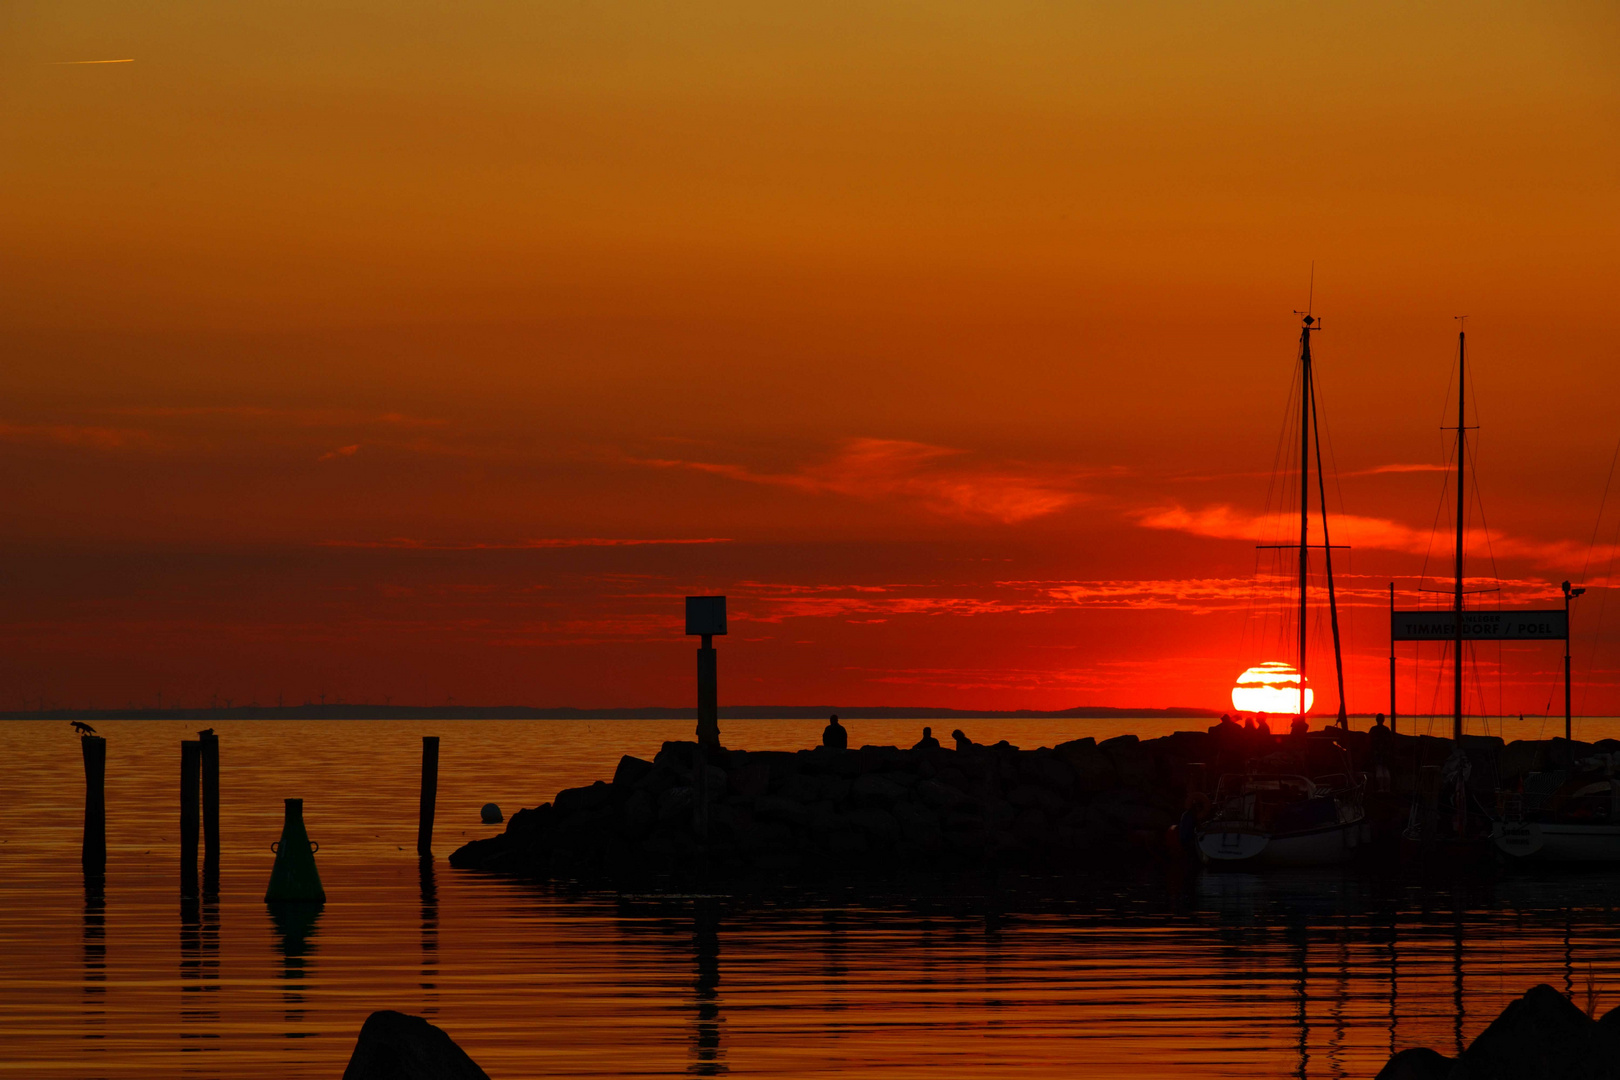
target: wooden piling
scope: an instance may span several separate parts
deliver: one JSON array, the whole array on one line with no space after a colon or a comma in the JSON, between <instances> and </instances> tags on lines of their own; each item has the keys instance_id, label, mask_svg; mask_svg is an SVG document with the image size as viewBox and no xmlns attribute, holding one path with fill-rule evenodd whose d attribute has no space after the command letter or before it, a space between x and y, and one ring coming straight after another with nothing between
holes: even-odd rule
<instances>
[{"instance_id":1,"label":"wooden piling","mask_svg":"<svg viewBox=\"0 0 1620 1080\"><path fill-rule=\"evenodd\" d=\"M219 887L220 840L219 813L220 784L219 779L219 743L217 734L210 729L200 732L202 785L202 817L204 848L203 888L206 895L217 895Z\"/></svg>"},{"instance_id":2,"label":"wooden piling","mask_svg":"<svg viewBox=\"0 0 1620 1080\"><path fill-rule=\"evenodd\" d=\"M423 736L422 768L417 851L419 857L430 858L435 811L440 738L436 736Z\"/></svg>"},{"instance_id":3,"label":"wooden piling","mask_svg":"<svg viewBox=\"0 0 1620 1080\"><path fill-rule=\"evenodd\" d=\"M99 881L104 878L106 865L105 765L106 759L106 741L104 737L91 735L82 737L80 741L85 773L86 789L82 855L83 871L87 880Z\"/></svg>"},{"instance_id":4,"label":"wooden piling","mask_svg":"<svg viewBox=\"0 0 1620 1080\"><path fill-rule=\"evenodd\" d=\"M199 740L181 740L180 810L180 838L181 858L180 875L182 897L196 897L200 895L198 871L200 808L199 799L201 775L201 744Z\"/></svg>"}]
</instances>

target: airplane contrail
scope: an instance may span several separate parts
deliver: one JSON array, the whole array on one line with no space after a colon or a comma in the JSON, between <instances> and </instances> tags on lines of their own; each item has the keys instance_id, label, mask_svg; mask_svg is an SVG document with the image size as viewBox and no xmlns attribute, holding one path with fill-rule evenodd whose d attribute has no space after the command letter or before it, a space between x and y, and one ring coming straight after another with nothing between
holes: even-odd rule
<instances>
[{"instance_id":1,"label":"airplane contrail","mask_svg":"<svg viewBox=\"0 0 1620 1080\"><path fill-rule=\"evenodd\" d=\"M49 66L83 65L98 64L112 64L129 63L134 62L134 58L126 58L122 59L90 60L48 62Z\"/></svg>"}]
</instances>

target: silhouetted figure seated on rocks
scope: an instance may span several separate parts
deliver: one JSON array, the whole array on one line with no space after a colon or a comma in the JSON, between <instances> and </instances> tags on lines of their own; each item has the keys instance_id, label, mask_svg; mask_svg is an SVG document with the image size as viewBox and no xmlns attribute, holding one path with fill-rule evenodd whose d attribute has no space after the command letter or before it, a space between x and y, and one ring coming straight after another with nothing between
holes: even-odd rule
<instances>
[{"instance_id":1,"label":"silhouetted figure seated on rocks","mask_svg":"<svg viewBox=\"0 0 1620 1080\"><path fill-rule=\"evenodd\" d=\"M926 750L939 749L941 746L939 740L932 736L931 727L925 726L923 730L923 737L914 745L913 750Z\"/></svg>"},{"instance_id":2,"label":"silhouetted figure seated on rocks","mask_svg":"<svg viewBox=\"0 0 1620 1080\"><path fill-rule=\"evenodd\" d=\"M1219 723L1209 728L1209 733L1221 736L1230 736L1241 730L1240 725L1228 714L1223 713Z\"/></svg>"},{"instance_id":3,"label":"silhouetted figure seated on rocks","mask_svg":"<svg viewBox=\"0 0 1620 1080\"><path fill-rule=\"evenodd\" d=\"M959 751L965 751L975 749L977 745L959 729L952 731L952 736L955 742L955 748Z\"/></svg>"},{"instance_id":4,"label":"silhouetted figure seated on rocks","mask_svg":"<svg viewBox=\"0 0 1620 1080\"><path fill-rule=\"evenodd\" d=\"M1290 724L1290 735L1296 737L1303 736L1308 732L1309 728L1308 722L1302 717L1295 717Z\"/></svg>"},{"instance_id":5,"label":"silhouetted figure seated on rocks","mask_svg":"<svg viewBox=\"0 0 1620 1080\"><path fill-rule=\"evenodd\" d=\"M1256 725L1253 717L1246 717L1242 726L1244 731L1251 734L1256 731Z\"/></svg>"},{"instance_id":6,"label":"silhouetted figure seated on rocks","mask_svg":"<svg viewBox=\"0 0 1620 1080\"><path fill-rule=\"evenodd\" d=\"M1255 730L1259 735L1270 736L1271 730L1266 713L1259 713L1255 722Z\"/></svg>"},{"instance_id":7,"label":"silhouetted figure seated on rocks","mask_svg":"<svg viewBox=\"0 0 1620 1080\"><path fill-rule=\"evenodd\" d=\"M822 735L822 746L840 751L848 748L848 732L840 723L837 715L833 713Z\"/></svg>"}]
</instances>

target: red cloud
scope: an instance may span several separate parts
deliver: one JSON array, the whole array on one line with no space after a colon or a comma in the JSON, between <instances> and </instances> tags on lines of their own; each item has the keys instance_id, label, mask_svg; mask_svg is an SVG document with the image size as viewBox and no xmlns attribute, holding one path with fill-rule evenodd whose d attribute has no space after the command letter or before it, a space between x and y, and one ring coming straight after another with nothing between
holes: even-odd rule
<instances>
[{"instance_id":1,"label":"red cloud","mask_svg":"<svg viewBox=\"0 0 1620 1080\"><path fill-rule=\"evenodd\" d=\"M453 541L433 541L404 537L396 537L376 541L342 540L322 541L320 546L329 547L379 549L466 551L479 550L519 550L582 547L611 547L661 545L688 545L730 543L730 538L638 539L632 538L549 538L520 540L507 542Z\"/></svg>"},{"instance_id":2,"label":"red cloud","mask_svg":"<svg viewBox=\"0 0 1620 1080\"><path fill-rule=\"evenodd\" d=\"M788 473L761 473L739 465L679 460L643 460L639 463L657 467L690 469L749 483L786 487L806 492L835 494L870 500L901 498L915 501L936 514L971 519L989 519L1011 524L1050 514L1085 498L1073 485L1077 472L1040 471L1026 467L982 465L963 460L964 451L904 440L857 438L846 441L833 459Z\"/></svg>"}]
</instances>

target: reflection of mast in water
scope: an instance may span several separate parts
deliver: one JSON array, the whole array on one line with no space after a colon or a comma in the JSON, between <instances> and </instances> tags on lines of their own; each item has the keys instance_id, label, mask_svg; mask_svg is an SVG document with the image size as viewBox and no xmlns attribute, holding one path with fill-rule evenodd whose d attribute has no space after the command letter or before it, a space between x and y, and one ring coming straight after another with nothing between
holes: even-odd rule
<instances>
[{"instance_id":1,"label":"reflection of mast in water","mask_svg":"<svg viewBox=\"0 0 1620 1080\"><path fill-rule=\"evenodd\" d=\"M290 1028L303 1022L305 1014L303 1007L306 975L306 955L314 953L315 947L311 942L323 905L314 903L277 902L267 904L278 939L279 950L283 957L283 995L285 1007L284 1017ZM311 1033L289 1030L284 1035L288 1038L305 1038Z\"/></svg>"},{"instance_id":2,"label":"reflection of mast in water","mask_svg":"<svg viewBox=\"0 0 1620 1080\"><path fill-rule=\"evenodd\" d=\"M1292 940L1297 958L1298 977L1296 983L1297 1007L1296 1011L1298 1063L1297 1076L1302 1080L1308 1076L1309 1048L1309 996L1308 992L1309 972L1308 964L1309 944L1308 927L1302 917L1294 917L1287 923L1286 936Z\"/></svg>"},{"instance_id":3,"label":"reflection of mast in water","mask_svg":"<svg viewBox=\"0 0 1620 1080\"><path fill-rule=\"evenodd\" d=\"M420 988L424 993L423 1013L430 1015L437 1015L439 995L437 991L438 963L438 907L434 871L431 857L422 857L419 862L422 966Z\"/></svg>"},{"instance_id":4,"label":"reflection of mast in water","mask_svg":"<svg viewBox=\"0 0 1620 1080\"><path fill-rule=\"evenodd\" d=\"M710 1076L729 1071L722 1058L721 1020L718 990L720 982L719 908L716 899L699 897L693 902L693 943L696 972L694 984L697 1020L694 1031L693 1060L688 1071L697 1075Z\"/></svg>"},{"instance_id":5,"label":"reflection of mast in water","mask_svg":"<svg viewBox=\"0 0 1620 1080\"><path fill-rule=\"evenodd\" d=\"M1397 1039L1398 1007L1398 909L1392 905L1390 909L1387 946L1389 969L1388 984L1389 988L1388 1007L1389 1053L1391 1057L1396 1053Z\"/></svg>"},{"instance_id":6,"label":"reflection of mast in water","mask_svg":"<svg viewBox=\"0 0 1620 1080\"><path fill-rule=\"evenodd\" d=\"M1454 1005L1455 1018L1454 1025L1454 1054L1461 1054L1465 1047L1463 1035L1464 1025L1464 968L1463 957L1464 917L1461 894L1454 895L1453 943Z\"/></svg>"},{"instance_id":7,"label":"reflection of mast in water","mask_svg":"<svg viewBox=\"0 0 1620 1080\"><path fill-rule=\"evenodd\" d=\"M107 965L105 896L98 880L93 884L87 874L82 921L82 958L84 1003L81 1013L87 1027L81 1038L98 1042L105 1039Z\"/></svg>"},{"instance_id":8,"label":"reflection of mast in water","mask_svg":"<svg viewBox=\"0 0 1620 1080\"><path fill-rule=\"evenodd\" d=\"M1328 1054L1328 1059L1334 1075L1344 1075L1343 1060L1347 1030L1346 1005L1350 997L1349 960L1349 931L1348 920L1341 916L1338 937L1338 973L1333 1000L1333 1035Z\"/></svg>"},{"instance_id":9,"label":"reflection of mast in water","mask_svg":"<svg viewBox=\"0 0 1620 1080\"><path fill-rule=\"evenodd\" d=\"M181 1024L181 1040L220 1039L217 1031L199 1031L192 1026L196 1022L218 1023L219 1015L217 1008L206 1007L213 1001L199 995L218 992L218 918L217 901L202 902L192 897L182 899L180 936ZM202 1047L186 1046L185 1050L198 1050Z\"/></svg>"}]
</instances>

